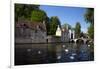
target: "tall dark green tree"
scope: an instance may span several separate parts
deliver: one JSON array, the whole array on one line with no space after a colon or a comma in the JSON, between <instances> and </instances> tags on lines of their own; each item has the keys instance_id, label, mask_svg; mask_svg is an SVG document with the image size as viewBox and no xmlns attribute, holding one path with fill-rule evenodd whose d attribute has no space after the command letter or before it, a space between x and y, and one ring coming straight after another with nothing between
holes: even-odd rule
<instances>
[{"instance_id":1,"label":"tall dark green tree","mask_svg":"<svg viewBox=\"0 0 100 69\"><path fill-rule=\"evenodd\" d=\"M79 22L77 22L75 28L75 37L78 38L80 37L81 30L81 26Z\"/></svg>"},{"instance_id":2,"label":"tall dark green tree","mask_svg":"<svg viewBox=\"0 0 100 69\"><path fill-rule=\"evenodd\" d=\"M84 16L86 22L89 23L94 24L94 9L93 8L89 8L85 10L87 11L86 12Z\"/></svg>"},{"instance_id":3,"label":"tall dark green tree","mask_svg":"<svg viewBox=\"0 0 100 69\"><path fill-rule=\"evenodd\" d=\"M50 29L50 18L48 17L46 17L46 23L47 35L49 35Z\"/></svg>"},{"instance_id":4,"label":"tall dark green tree","mask_svg":"<svg viewBox=\"0 0 100 69\"><path fill-rule=\"evenodd\" d=\"M90 26L88 28L88 34L90 38L94 39L94 25L90 24Z\"/></svg>"},{"instance_id":5,"label":"tall dark green tree","mask_svg":"<svg viewBox=\"0 0 100 69\"><path fill-rule=\"evenodd\" d=\"M94 9L93 8L89 8L85 10L87 11L86 12L84 16L86 22L90 24L90 26L88 28L88 36L93 39L94 37Z\"/></svg>"},{"instance_id":6,"label":"tall dark green tree","mask_svg":"<svg viewBox=\"0 0 100 69\"><path fill-rule=\"evenodd\" d=\"M39 5L35 5L23 4L15 4L15 21L19 20L17 19L19 18L23 18L30 19L32 11L35 10L39 10Z\"/></svg>"},{"instance_id":7,"label":"tall dark green tree","mask_svg":"<svg viewBox=\"0 0 100 69\"><path fill-rule=\"evenodd\" d=\"M56 16L54 16L50 18L50 28L49 35L55 35L58 25L61 27L60 21L58 17Z\"/></svg>"}]
</instances>

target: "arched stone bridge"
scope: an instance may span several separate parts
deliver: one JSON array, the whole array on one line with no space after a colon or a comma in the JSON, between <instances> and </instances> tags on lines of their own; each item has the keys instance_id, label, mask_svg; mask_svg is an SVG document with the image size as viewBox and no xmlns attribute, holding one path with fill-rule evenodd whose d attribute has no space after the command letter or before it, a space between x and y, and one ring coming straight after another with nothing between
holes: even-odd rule
<instances>
[{"instance_id":1,"label":"arched stone bridge","mask_svg":"<svg viewBox=\"0 0 100 69\"><path fill-rule=\"evenodd\" d=\"M79 43L88 43L89 41L89 39L83 38L79 38L75 39L71 39L70 42Z\"/></svg>"}]
</instances>

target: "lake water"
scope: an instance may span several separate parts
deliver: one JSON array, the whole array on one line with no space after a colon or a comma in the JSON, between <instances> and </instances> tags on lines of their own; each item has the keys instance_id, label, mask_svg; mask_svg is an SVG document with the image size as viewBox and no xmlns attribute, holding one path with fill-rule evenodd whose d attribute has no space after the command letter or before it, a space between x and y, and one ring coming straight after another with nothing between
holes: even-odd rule
<instances>
[{"instance_id":1,"label":"lake water","mask_svg":"<svg viewBox=\"0 0 100 69\"><path fill-rule=\"evenodd\" d=\"M41 64L54 63L58 63L69 62L73 62L88 61L93 61L94 59L94 51L92 46L91 48L91 45L82 44L68 43L57 43L55 44L15 44L15 65L21 65L36 64Z\"/></svg>"}]
</instances>

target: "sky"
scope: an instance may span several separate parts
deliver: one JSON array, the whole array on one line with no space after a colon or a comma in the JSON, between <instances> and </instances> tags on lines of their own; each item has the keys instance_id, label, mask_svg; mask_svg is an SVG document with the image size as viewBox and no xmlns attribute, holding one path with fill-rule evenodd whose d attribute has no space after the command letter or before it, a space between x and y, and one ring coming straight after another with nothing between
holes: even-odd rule
<instances>
[{"instance_id":1,"label":"sky","mask_svg":"<svg viewBox=\"0 0 100 69\"><path fill-rule=\"evenodd\" d=\"M60 6L52 6L46 5L42 5L41 4L40 9L45 11L46 12L48 17L57 16L59 19L61 23L61 25L65 24L66 23L72 26L73 27L75 27L76 23L76 22L80 22L81 26L81 31L85 32L86 34L88 26L89 25L85 22L84 17L84 15L86 11L86 8L74 7Z\"/></svg>"}]
</instances>

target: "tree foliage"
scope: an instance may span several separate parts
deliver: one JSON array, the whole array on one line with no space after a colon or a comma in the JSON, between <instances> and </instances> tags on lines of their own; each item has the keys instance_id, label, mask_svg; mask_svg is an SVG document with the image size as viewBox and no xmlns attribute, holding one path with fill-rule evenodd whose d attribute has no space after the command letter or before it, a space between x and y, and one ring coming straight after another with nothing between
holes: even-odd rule
<instances>
[{"instance_id":1,"label":"tree foliage","mask_svg":"<svg viewBox=\"0 0 100 69\"><path fill-rule=\"evenodd\" d=\"M47 35L49 35L50 29L50 18L48 17L46 17L46 21L45 25L46 23Z\"/></svg>"},{"instance_id":2,"label":"tree foliage","mask_svg":"<svg viewBox=\"0 0 100 69\"><path fill-rule=\"evenodd\" d=\"M55 35L58 25L61 27L60 21L58 17L56 16L52 16L50 19L50 28L49 35Z\"/></svg>"},{"instance_id":3,"label":"tree foliage","mask_svg":"<svg viewBox=\"0 0 100 69\"><path fill-rule=\"evenodd\" d=\"M68 25L66 23L62 25L62 28L68 29Z\"/></svg>"},{"instance_id":4,"label":"tree foliage","mask_svg":"<svg viewBox=\"0 0 100 69\"><path fill-rule=\"evenodd\" d=\"M88 8L86 11L86 12L84 16L86 22L90 24L90 26L88 28L88 36L93 39L94 37L94 9L92 8Z\"/></svg>"},{"instance_id":5,"label":"tree foliage","mask_svg":"<svg viewBox=\"0 0 100 69\"><path fill-rule=\"evenodd\" d=\"M43 23L41 22L45 21L47 32L48 35L55 35L58 25L61 27L60 21L58 17L56 16L52 16L50 19L47 15L46 12L40 9L39 6L40 5L36 5L22 4L15 4L15 21L17 22L19 18L22 18L30 21L31 20L32 21L39 22Z\"/></svg>"},{"instance_id":6,"label":"tree foliage","mask_svg":"<svg viewBox=\"0 0 100 69\"><path fill-rule=\"evenodd\" d=\"M46 20L47 16L47 14L42 10L33 10L31 15L31 19L32 21L43 22L43 20Z\"/></svg>"},{"instance_id":7,"label":"tree foliage","mask_svg":"<svg viewBox=\"0 0 100 69\"><path fill-rule=\"evenodd\" d=\"M84 16L86 22L89 23L94 24L94 9L92 8L88 8L86 11L85 15Z\"/></svg>"},{"instance_id":8,"label":"tree foliage","mask_svg":"<svg viewBox=\"0 0 100 69\"><path fill-rule=\"evenodd\" d=\"M23 4L15 4L15 21L19 20L17 19L21 17L28 19L30 19L32 11L35 10L39 10L39 5L35 5Z\"/></svg>"},{"instance_id":9,"label":"tree foliage","mask_svg":"<svg viewBox=\"0 0 100 69\"><path fill-rule=\"evenodd\" d=\"M91 24L90 25L88 28L88 34L90 38L94 39L94 26L95 25Z\"/></svg>"},{"instance_id":10,"label":"tree foliage","mask_svg":"<svg viewBox=\"0 0 100 69\"><path fill-rule=\"evenodd\" d=\"M62 25L62 28L69 29L71 29L71 25L70 25L66 23Z\"/></svg>"},{"instance_id":11,"label":"tree foliage","mask_svg":"<svg viewBox=\"0 0 100 69\"><path fill-rule=\"evenodd\" d=\"M81 26L79 22L77 22L75 28L75 37L78 38L80 37L81 30Z\"/></svg>"}]
</instances>

